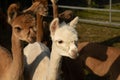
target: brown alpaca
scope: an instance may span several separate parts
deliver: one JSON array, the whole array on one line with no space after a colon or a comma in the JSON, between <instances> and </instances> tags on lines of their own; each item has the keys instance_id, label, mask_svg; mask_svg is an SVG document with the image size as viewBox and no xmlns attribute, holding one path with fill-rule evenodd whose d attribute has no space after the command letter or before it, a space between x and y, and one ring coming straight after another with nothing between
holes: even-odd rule
<instances>
[{"instance_id":1,"label":"brown alpaca","mask_svg":"<svg viewBox=\"0 0 120 80\"><path fill-rule=\"evenodd\" d=\"M63 12L59 14L58 13L58 9L57 0L51 0L52 4L53 12L53 18L59 17L59 18L63 20L61 21L66 21L68 23L72 20L73 20L75 16L74 17L74 13L70 10L66 10Z\"/></svg>"},{"instance_id":2,"label":"brown alpaca","mask_svg":"<svg viewBox=\"0 0 120 80\"><path fill-rule=\"evenodd\" d=\"M78 46L79 52L79 56L76 60L76 62L82 65L83 64L79 63L79 62L83 61L84 65L89 68L88 70L96 75L98 75L100 77L105 77L110 80L120 80L120 68L119 70L120 62L120 49L112 47L101 45L97 43L83 42L81 43L79 43ZM103 80L103 79L104 78L100 79Z\"/></svg>"},{"instance_id":3,"label":"brown alpaca","mask_svg":"<svg viewBox=\"0 0 120 80\"><path fill-rule=\"evenodd\" d=\"M57 0L51 0L52 4L53 12L53 18L57 18L58 16L58 9Z\"/></svg>"},{"instance_id":4,"label":"brown alpaca","mask_svg":"<svg viewBox=\"0 0 120 80\"><path fill-rule=\"evenodd\" d=\"M76 16L74 15L73 11L69 10L65 10L65 11L59 14L59 18L64 21L68 23L69 22Z\"/></svg>"},{"instance_id":5,"label":"brown alpaca","mask_svg":"<svg viewBox=\"0 0 120 80\"><path fill-rule=\"evenodd\" d=\"M48 2L45 0L35 0L34 2L33 0L33 5L29 8L23 11L25 12L30 10L34 10L38 13L36 14L37 18L37 22L36 20L37 26L37 42L39 42L44 41L43 37L44 33L43 29L44 27L45 29L46 25L45 23L47 22L43 21L43 17L46 16L47 16L48 12ZM37 8L38 8L38 9L37 10ZM38 10L39 10L39 11L38 12ZM49 27L47 27L47 28L48 28Z\"/></svg>"},{"instance_id":6,"label":"brown alpaca","mask_svg":"<svg viewBox=\"0 0 120 80\"><path fill-rule=\"evenodd\" d=\"M37 8L39 8L39 12L37 9L36 17L37 15L37 19L36 22L37 26L36 30L37 28L36 36L37 40L36 40L37 42L33 44L27 44L29 45L25 47L24 50L24 54L26 58L25 72L24 76L25 74L25 80L39 80L37 79L42 80L44 80L45 77L44 77L46 73L47 69L45 68L49 66L46 66L48 62L47 60L49 59L48 56L49 54L46 53L49 53L49 49L43 44L41 42L43 39L42 40L44 32L43 29L43 17L47 15L48 12L47 11L48 7L47 9L47 3L41 1L37 2L39 1L35 1L32 6L24 11L25 12L29 10L33 10ZM47 54L47 56L45 55Z\"/></svg>"},{"instance_id":7,"label":"brown alpaca","mask_svg":"<svg viewBox=\"0 0 120 80\"><path fill-rule=\"evenodd\" d=\"M37 42L39 42L43 41L43 34L44 36L43 26L46 27L43 22L43 16L46 16L48 12L48 7L47 9L48 5L47 1L44 1L40 3L43 4L44 7L40 7L42 8L46 8L44 9L40 9L42 10L38 13L40 14L37 14ZM40 2L40 1L39 0L39 2Z\"/></svg>"},{"instance_id":8,"label":"brown alpaca","mask_svg":"<svg viewBox=\"0 0 120 80\"><path fill-rule=\"evenodd\" d=\"M30 43L32 43L36 41L36 31L35 27L36 29L35 21L36 23L34 13L36 12L32 11L19 14L13 10L11 9L17 9L15 8L14 8L10 6L9 5L8 12L8 16L10 19L9 18L9 23L11 23L12 29L12 34L11 38L12 44L11 51L10 51L5 48L6 47L0 46L0 80L23 80L23 71L24 67L23 62L23 50L24 46L23 41Z\"/></svg>"}]
</instances>

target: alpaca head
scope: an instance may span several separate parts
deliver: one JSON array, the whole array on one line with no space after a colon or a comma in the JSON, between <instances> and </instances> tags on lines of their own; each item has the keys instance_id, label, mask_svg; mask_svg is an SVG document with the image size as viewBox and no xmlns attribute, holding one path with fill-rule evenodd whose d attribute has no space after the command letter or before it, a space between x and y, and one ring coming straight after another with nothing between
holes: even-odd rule
<instances>
[{"instance_id":1,"label":"alpaca head","mask_svg":"<svg viewBox=\"0 0 120 80\"><path fill-rule=\"evenodd\" d=\"M76 32L75 28L79 18L77 17L75 18L68 24L63 23L65 24L59 24L59 20L60 19L56 18L51 22L50 27L51 36L53 43L54 46L53 46L57 51L60 55L65 56L72 58L76 58L78 54L77 44L78 40L77 32Z\"/></svg>"},{"instance_id":2,"label":"alpaca head","mask_svg":"<svg viewBox=\"0 0 120 80\"><path fill-rule=\"evenodd\" d=\"M23 12L19 13L17 9L16 11L16 7L15 9L13 5L12 8L10 5L8 9L8 16L10 25L11 23L12 29L14 31L12 31L14 35L15 36L19 39L25 41L29 43L32 43L36 41L36 22L35 24L36 20L34 11L27 12Z\"/></svg>"},{"instance_id":3,"label":"alpaca head","mask_svg":"<svg viewBox=\"0 0 120 80\"><path fill-rule=\"evenodd\" d=\"M48 3L45 1L41 1L43 0L39 1L35 1L30 8L29 8L23 11L25 12L30 11L35 11L33 12L40 14L38 15L47 16L48 12Z\"/></svg>"},{"instance_id":4,"label":"alpaca head","mask_svg":"<svg viewBox=\"0 0 120 80\"><path fill-rule=\"evenodd\" d=\"M16 17L12 23L12 26L13 32L15 35L17 37L21 40L25 41L29 43L35 42L36 40L36 31L35 18L30 14L29 14L25 13L27 14L23 14L21 15Z\"/></svg>"}]
</instances>

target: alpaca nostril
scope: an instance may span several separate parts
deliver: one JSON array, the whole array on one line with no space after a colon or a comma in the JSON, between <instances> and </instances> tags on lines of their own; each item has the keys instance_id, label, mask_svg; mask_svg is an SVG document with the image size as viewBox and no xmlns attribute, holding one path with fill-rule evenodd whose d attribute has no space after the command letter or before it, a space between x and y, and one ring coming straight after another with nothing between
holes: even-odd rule
<instances>
[{"instance_id":1,"label":"alpaca nostril","mask_svg":"<svg viewBox=\"0 0 120 80\"><path fill-rule=\"evenodd\" d=\"M36 41L36 37L31 37L31 41L29 42L34 43Z\"/></svg>"},{"instance_id":2,"label":"alpaca nostril","mask_svg":"<svg viewBox=\"0 0 120 80\"><path fill-rule=\"evenodd\" d=\"M75 54L79 53L78 52L77 50L72 50L71 52Z\"/></svg>"},{"instance_id":3,"label":"alpaca nostril","mask_svg":"<svg viewBox=\"0 0 120 80\"><path fill-rule=\"evenodd\" d=\"M32 37L33 41L36 41L36 37Z\"/></svg>"},{"instance_id":4,"label":"alpaca nostril","mask_svg":"<svg viewBox=\"0 0 120 80\"><path fill-rule=\"evenodd\" d=\"M77 56L78 52L77 50L72 50L71 53L72 56Z\"/></svg>"}]
</instances>

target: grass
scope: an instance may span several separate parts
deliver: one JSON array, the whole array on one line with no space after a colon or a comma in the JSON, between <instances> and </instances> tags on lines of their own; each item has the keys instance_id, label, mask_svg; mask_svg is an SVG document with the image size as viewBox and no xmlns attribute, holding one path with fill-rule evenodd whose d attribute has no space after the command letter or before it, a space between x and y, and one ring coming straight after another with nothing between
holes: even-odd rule
<instances>
[{"instance_id":1,"label":"grass","mask_svg":"<svg viewBox=\"0 0 120 80\"><path fill-rule=\"evenodd\" d=\"M119 29L117 28L111 28L104 26L100 26L89 24L79 23L77 28L76 29L78 32L79 38L80 36L79 42L89 41L90 42L97 42L110 46L112 46L120 48L120 27ZM99 77L95 75L91 74L89 74L89 70L88 72L85 68L84 70L86 75L85 78L85 80L109 80L105 78L106 79L99 79Z\"/></svg>"},{"instance_id":2,"label":"grass","mask_svg":"<svg viewBox=\"0 0 120 80\"><path fill-rule=\"evenodd\" d=\"M120 47L120 36L119 38L120 34L120 29L116 28L110 28L105 26L101 26L89 24L79 23L77 29L80 39L78 40L81 42L85 41L94 42L106 42L104 44L113 46L118 47Z\"/></svg>"},{"instance_id":3,"label":"grass","mask_svg":"<svg viewBox=\"0 0 120 80\"><path fill-rule=\"evenodd\" d=\"M96 11L77 11L77 15L81 18L86 19L98 20L107 21L108 19L108 14L109 16L108 12L104 13L99 11L100 12ZM103 15L101 17L98 15Z\"/></svg>"},{"instance_id":4,"label":"grass","mask_svg":"<svg viewBox=\"0 0 120 80\"><path fill-rule=\"evenodd\" d=\"M89 11L76 11L76 14L81 18L86 19L90 19L100 21L109 21L109 12L97 11L93 11L87 10ZM115 22L120 22L120 16L118 12L112 12L112 21Z\"/></svg>"},{"instance_id":5,"label":"grass","mask_svg":"<svg viewBox=\"0 0 120 80\"><path fill-rule=\"evenodd\" d=\"M81 23L79 22L77 29L80 39L79 40L80 42L85 41L95 42L99 42L103 43L104 41L104 44L112 46L119 47L120 49L120 26L119 28L115 28L113 25L113 28L110 27L106 25L107 26L102 26L98 25L90 24ZM91 10L83 11L85 10L77 11L79 10L75 11L76 15L77 15L81 18L86 19L90 19L98 21L108 21L109 19L109 14L108 12L96 11L89 11ZM112 21L115 22L120 23L120 13L116 12L115 12L113 13L112 14ZM116 3L118 4L113 4L112 7L113 9L117 9L120 10L120 3ZM105 8L108 8L109 5L106 5Z\"/></svg>"},{"instance_id":6,"label":"grass","mask_svg":"<svg viewBox=\"0 0 120 80\"><path fill-rule=\"evenodd\" d=\"M100 21L109 21L109 12L104 11L100 11L88 10L80 10L82 11L77 10L76 12L75 10L76 16L77 14L80 18L89 19ZM120 14L119 16L120 13L116 12L112 12L112 21L114 22L118 22L119 24L120 20ZM112 9L120 10L120 3L115 3L117 4L112 4ZM109 9L109 5L106 5L104 9Z\"/></svg>"}]
</instances>

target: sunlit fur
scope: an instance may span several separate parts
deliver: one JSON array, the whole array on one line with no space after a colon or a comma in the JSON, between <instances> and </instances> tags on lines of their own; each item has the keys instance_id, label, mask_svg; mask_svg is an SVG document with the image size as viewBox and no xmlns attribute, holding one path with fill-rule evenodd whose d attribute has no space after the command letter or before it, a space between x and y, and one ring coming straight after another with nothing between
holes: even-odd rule
<instances>
[{"instance_id":1,"label":"sunlit fur","mask_svg":"<svg viewBox=\"0 0 120 80\"><path fill-rule=\"evenodd\" d=\"M32 43L35 42L36 35L34 34L36 33L35 26L35 18L32 13L35 13L31 11L31 13L21 13L23 12L19 13L18 11L18 7L16 8L17 5L13 4L11 4L8 9L8 18L9 24L10 24L12 28L12 32L11 41L12 41L11 50L7 50L7 49L1 46L0 47L0 80L24 80L23 75L24 66L23 59L23 55L24 41L28 43ZM6 27L5 25L4 27ZM3 35L4 37L4 34Z\"/></svg>"}]
</instances>

